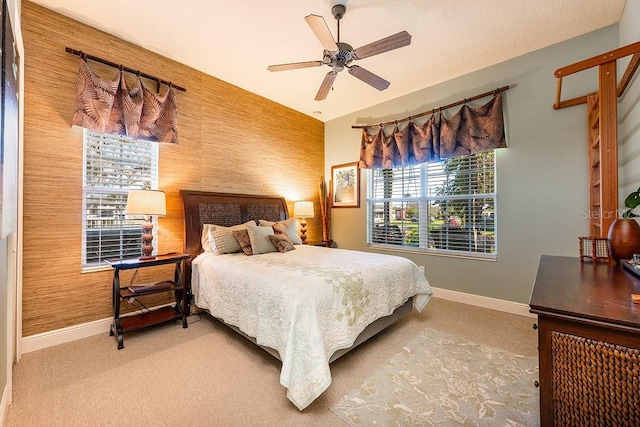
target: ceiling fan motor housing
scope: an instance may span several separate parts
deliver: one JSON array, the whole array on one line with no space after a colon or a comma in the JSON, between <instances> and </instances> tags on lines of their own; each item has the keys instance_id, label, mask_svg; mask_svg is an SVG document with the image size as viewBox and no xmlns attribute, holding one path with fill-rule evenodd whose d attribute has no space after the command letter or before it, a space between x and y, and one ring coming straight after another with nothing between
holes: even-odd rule
<instances>
[{"instance_id":1,"label":"ceiling fan motor housing","mask_svg":"<svg viewBox=\"0 0 640 427\"><path fill-rule=\"evenodd\" d=\"M334 17L336 20L340 20L344 15L346 11L346 6L343 4L337 4L332 7L332 13Z\"/></svg>"},{"instance_id":2,"label":"ceiling fan motor housing","mask_svg":"<svg viewBox=\"0 0 640 427\"><path fill-rule=\"evenodd\" d=\"M342 71L346 65L348 67L353 60L352 54L353 50L352 46L346 43L338 42L337 44L339 49L333 52L325 51L325 58L324 62L332 66L335 71ZM328 56L329 62L326 61Z\"/></svg>"}]
</instances>

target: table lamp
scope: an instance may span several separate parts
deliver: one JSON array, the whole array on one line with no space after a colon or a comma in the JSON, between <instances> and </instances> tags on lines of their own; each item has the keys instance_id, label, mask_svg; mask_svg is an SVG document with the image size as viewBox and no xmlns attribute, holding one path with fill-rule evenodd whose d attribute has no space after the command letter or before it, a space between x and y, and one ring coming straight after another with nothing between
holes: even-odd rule
<instances>
[{"instance_id":1,"label":"table lamp","mask_svg":"<svg viewBox=\"0 0 640 427\"><path fill-rule=\"evenodd\" d=\"M312 201L295 201L294 204L294 211L295 217L301 218L300 225L301 223L301 239L303 244L307 244L306 239L306 224L307 226L306 218L314 218L314 205Z\"/></svg>"},{"instance_id":2,"label":"table lamp","mask_svg":"<svg viewBox=\"0 0 640 427\"><path fill-rule=\"evenodd\" d=\"M153 227L151 220L151 215L162 216L166 216L166 200L164 192L155 190L130 190L128 194L126 209L124 214L135 215L144 215L144 221L142 225L141 246L142 256L138 259L153 259L152 253L154 249L152 245L153 235L152 233Z\"/></svg>"}]
</instances>

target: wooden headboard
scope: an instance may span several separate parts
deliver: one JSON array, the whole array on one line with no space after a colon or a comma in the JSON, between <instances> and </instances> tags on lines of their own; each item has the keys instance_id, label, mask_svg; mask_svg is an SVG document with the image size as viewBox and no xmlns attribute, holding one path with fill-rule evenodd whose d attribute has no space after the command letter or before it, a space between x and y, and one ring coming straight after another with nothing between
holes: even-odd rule
<instances>
[{"instance_id":1,"label":"wooden headboard","mask_svg":"<svg viewBox=\"0 0 640 427\"><path fill-rule=\"evenodd\" d=\"M203 224L212 224L224 226L230 226L243 223L252 220L256 221L262 219L272 221L280 221L289 217L285 198L277 196L253 195L180 190L182 202L184 219L184 252L192 256L185 262L185 283L190 285L191 277L191 261L202 252L201 239L202 228Z\"/></svg>"}]
</instances>

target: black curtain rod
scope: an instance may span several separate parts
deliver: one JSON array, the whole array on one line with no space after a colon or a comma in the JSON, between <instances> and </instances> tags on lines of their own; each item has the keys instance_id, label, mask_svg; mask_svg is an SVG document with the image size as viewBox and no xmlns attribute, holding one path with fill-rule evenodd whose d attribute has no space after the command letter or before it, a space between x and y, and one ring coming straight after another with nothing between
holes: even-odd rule
<instances>
[{"instance_id":1,"label":"black curtain rod","mask_svg":"<svg viewBox=\"0 0 640 427\"><path fill-rule=\"evenodd\" d=\"M510 86L506 86L490 91L468 98L433 109L416 115L412 115L402 119L386 122L382 122L378 124L370 125L352 125L352 129L363 129L377 127L382 127L396 124L401 122L408 121L420 117L431 114L435 114L436 111L440 111L444 110L460 105L464 104L470 101L476 100L491 95L495 95L500 92L508 90Z\"/></svg>"},{"instance_id":2,"label":"black curtain rod","mask_svg":"<svg viewBox=\"0 0 640 427\"><path fill-rule=\"evenodd\" d=\"M160 83L174 88L183 92L186 92L186 89L170 82L166 81L154 76L123 66L101 58L86 54L84 52L73 49L66 47L65 51L79 56L88 59L108 65L115 68L121 69L125 71L139 75L148 79L156 81L158 86L157 90L159 93L159 89Z\"/></svg>"}]
</instances>

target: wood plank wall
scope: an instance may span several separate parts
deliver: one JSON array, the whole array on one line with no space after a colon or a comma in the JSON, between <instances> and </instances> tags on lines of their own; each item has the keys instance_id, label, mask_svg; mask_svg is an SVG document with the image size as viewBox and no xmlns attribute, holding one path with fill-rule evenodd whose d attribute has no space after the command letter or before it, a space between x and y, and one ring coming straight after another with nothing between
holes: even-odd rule
<instances>
[{"instance_id":1,"label":"wood plank wall","mask_svg":"<svg viewBox=\"0 0 640 427\"><path fill-rule=\"evenodd\" d=\"M322 122L229 84L160 55L156 54L25 0L22 4L22 22L25 51L24 202L23 299L23 337L111 317L111 270L81 273L82 169L82 129L70 126L73 110L78 57L64 51L67 46L159 77L186 88L187 93L177 92L180 145L160 144L159 188L167 193L167 216L159 219L159 237L156 245L160 253L182 249L183 231L179 189L255 194L284 195L292 212L293 200L314 200L318 211L307 227L310 240L321 240L321 226L317 191L324 168L324 127ZM139 272L141 282L165 277L166 271L147 269ZM90 65L99 76L112 77L118 70L90 61Z\"/></svg>"}]
</instances>

